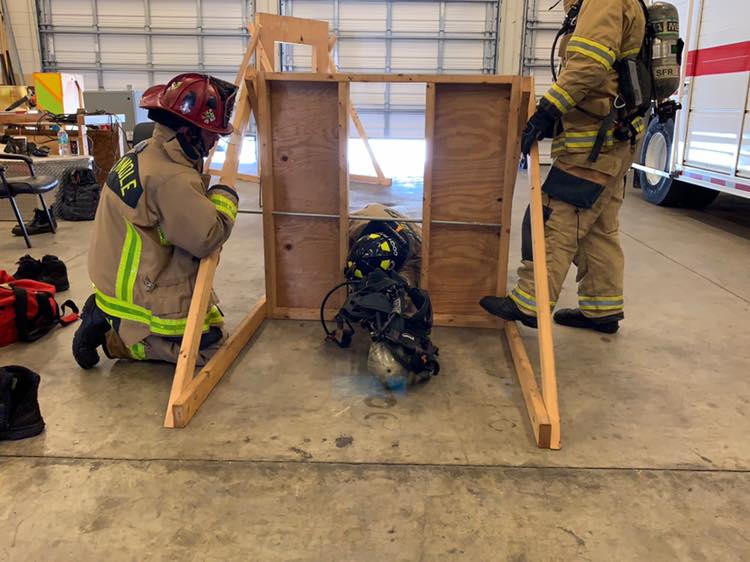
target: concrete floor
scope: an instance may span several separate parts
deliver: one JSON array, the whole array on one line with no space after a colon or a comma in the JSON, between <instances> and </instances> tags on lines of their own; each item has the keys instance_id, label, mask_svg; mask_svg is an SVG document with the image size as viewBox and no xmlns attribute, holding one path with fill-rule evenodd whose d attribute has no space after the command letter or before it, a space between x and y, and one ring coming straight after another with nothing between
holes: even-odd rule
<instances>
[{"instance_id":1,"label":"concrete floor","mask_svg":"<svg viewBox=\"0 0 750 562\"><path fill-rule=\"evenodd\" d=\"M317 322L268 321L186 430L166 430L161 427L172 371L169 366L105 361L91 373L77 369L69 350L74 328L57 330L37 343L3 348L0 364L20 363L42 373L40 400L48 426L44 435L21 442L0 444L0 560L281 560L514 560L747 560L750 556L750 283L750 203L723 196L706 212L660 209L647 204L631 189L622 214L623 243L627 258L627 319L617 336L603 336L555 327L563 448L556 452L536 450L508 355L498 334L488 330L436 329L433 339L441 349L442 374L425 387L396 394L385 392L365 373L365 342L348 351L325 344ZM222 257L216 285L231 328L264 290L259 216L243 215ZM66 296L82 303L88 293L85 252L90 223L62 223L59 234L35 237L33 255L57 254L68 263L73 288ZM353 207L374 199L414 213L422 195L416 190L360 187L352 191ZM0 261L7 269L25 251L22 240L0 235ZM517 225L528 189L521 176L515 207ZM575 305L575 289L570 275L560 306ZM258 202L254 185L242 189L245 209ZM514 241L512 262L517 264L519 243ZM523 330L533 350L534 332Z\"/></svg>"}]
</instances>

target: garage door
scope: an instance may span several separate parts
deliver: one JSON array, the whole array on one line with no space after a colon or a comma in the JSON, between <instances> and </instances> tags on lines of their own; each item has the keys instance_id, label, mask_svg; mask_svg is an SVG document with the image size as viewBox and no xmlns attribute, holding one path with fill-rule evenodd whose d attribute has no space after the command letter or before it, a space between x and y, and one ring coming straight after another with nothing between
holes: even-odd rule
<instances>
[{"instance_id":1,"label":"garage door","mask_svg":"<svg viewBox=\"0 0 750 562\"><path fill-rule=\"evenodd\" d=\"M552 83L552 75L550 67L550 53L554 39L564 18L563 2L552 8L558 0L528 0L524 44L523 73L533 75L535 79L537 95L542 96L550 87ZM550 162L550 147L551 143L548 141L542 144L541 151L542 162Z\"/></svg>"},{"instance_id":2,"label":"garage door","mask_svg":"<svg viewBox=\"0 0 750 562\"><path fill-rule=\"evenodd\" d=\"M382 73L432 73L495 74L497 63L497 32L500 0L411 1L385 0L281 0L281 14L329 21L331 30L339 37L333 54L340 69L347 72ZM370 136L376 138L421 138L424 134L424 86L419 84L352 84L352 99ZM283 71L310 71L311 53L304 46L282 46Z\"/></svg>"},{"instance_id":3,"label":"garage door","mask_svg":"<svg viewBox=\"0 0 750 562\"><path fill-rule=\"evenodd\" d=\"M253 0L37 0L42 51L43 70L75 72L84 75L86 89L124 90L129 86L140 91L156 83L163 83L177 73L195 69L233 81L247 44L246 26L253 13Z\"/></svg>"}]
</instances>

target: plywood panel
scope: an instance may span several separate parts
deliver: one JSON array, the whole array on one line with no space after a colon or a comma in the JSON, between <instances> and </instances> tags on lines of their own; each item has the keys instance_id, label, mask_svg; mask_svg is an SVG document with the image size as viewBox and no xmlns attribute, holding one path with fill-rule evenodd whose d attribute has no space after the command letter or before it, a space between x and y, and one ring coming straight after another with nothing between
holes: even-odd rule
<instances>
[{"instance_id":1,"label":"plywood panel","mask_svg":"<svg viewBox=\"0 0 750 562\"><path fill-rule=\"evenodd\" d=\"M487 316L478 304L481 297L495 294L497 279L497 259L499 251L499 228L444 225L433 223L431 228L430 257L430 285L429 289L436 318L441 315L457 315L475 317ZM452 325L460 325L459 321Z\"/></svg>"},{"instance_id":2,"label":"plywood panel","mask_svg":"<svg viewBox=\"0 0 750 562\"><path fill-rule=\"evenodd\" d=\"M324 295L340 281L341 273L339 267L339 219L282 216L276 215L274 223L276 258L276 303L279 308L298 308L313 309L319 307ZM333 189L338 191L338 182L332 184Z\"/></svg>"},{"instance_id":3,"label":"plywood panel","mask_svg":"<svg viewBox=\"0 0 750 562\"><path fill-rule=\"evenodd\" d=\"M499 223L501 219L506 157L506 145L511 89L510 85L452 84L436 84L435 121L432 187L432 220L469 220L479 222Z\"/></svg>"},{"instance_id":4,"label":"plywood panel","mask_svg":"<svg viewBox=\"0 0 750 562\"><path fill-rule=\"evenodd\" d=\"M290 82L274 81L269 83L272 97L271 108L271 119L273 134L273 185L274 209L278 211L337 214L339 210L339 155L338 84L334 82L319 83L313 82Z\"/></svg>"}]
</instances>

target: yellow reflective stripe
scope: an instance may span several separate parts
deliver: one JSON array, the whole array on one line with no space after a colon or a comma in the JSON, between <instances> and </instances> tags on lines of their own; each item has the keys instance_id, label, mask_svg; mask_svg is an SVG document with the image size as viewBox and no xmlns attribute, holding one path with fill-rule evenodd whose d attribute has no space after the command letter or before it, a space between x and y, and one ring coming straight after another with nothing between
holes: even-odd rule
<instances>
[{"instance_id":1,"label":"yellow reflective stripe","mask_svg":"<svg viewBox=\"0 0 750 562\"><path fill-rule=\"evenodd\" d=\"M165 246L170 246L172 245L166 237L162 229L161 225L157 225L157 230L159 238L160 244L160 245Z\"/></svg>"},{"instance_id":2,"label":"yellow reflective stripe","mask_svg":"<svg viewBox=\"0 0 750 562\"><path fill-rule=\"evenodd\" d=\"M130 347L130 353L133 359L138 360L146 360L145 351L145 347L143 343L137 343Z\"/></svg>"},{"instance_id":3,"label":"yellow reflective stripe","mask_svg":"<svg viewBox=\"0 0 750 562\"><path fill-rule=\"evenodd\" d=\"M592 40L577 36L573 36L569 42L566 51L578 53L593 59L600 63L608 70L611 68L617 59L615 52L607 46Z\"/></svg>"},{"instance_id":4,"label":"yellow reflective stripe","mask_svg":"<svg viewBox=\"0 0 750 562\"><path fill-rule=\"evenodd\" d=\"M645 123L641 117L636 117L632 122L633 126L638 134L645 130Z\"/></svg>"},{"instance_id":5,"label":"yellow reflective stripe","mask_svg":"<svg viewBox=\"0 0 750 562\"><path fill-rule=\"evenodd\" d=\"M509 296L518 306L536 314L537 309L535 297L515 286L510 293ZM554 308L556 301L550 301L551 308Z\"/></svg>"},{"instance_id":6,"label":"yellow reflective stripe","mask_svg":"<svg viewBox=\"0 0 750 562\"><path fill-rule=\"evenodd\" d=\"M545 99L551 103L562 113L566 113L566 110L562 103L554 97L548 91L548 93L544 95L544 100Z\"/></svg>"},{"instance_id":7,"label":"yellow reflective stripe","mask_svg":"<svg viewBox=\"0 0 750 562\"><path fill-rule=\"evenodd\" d=\"M555 83L551 88L544 96L547 101L556 106L561 113L566 113L576 105L574 100L568 92Z\"/></svg>"},{"instance_id":8,"label":"yellow reflective stripe","mask_svg":"<svg viewBox=\"0 0 750 562\"><path fill-rule=\"evenodd\" d=\"M181 336L184 332L188 318L170 319L160 318L147 309L138 305L120 300L106 295L95 288L96 301L97 305L105 314L126 320L137 322L148 326L151 333L166 336ZM215 305L210 309L204 322L203 332L207 331L211 326L223 323L223 317Z\"/></svg>"},{"instance_id":9,"label":"yellow reflective stripe","mask_svg":"<svg viewBox=\"0 0 750 562\"><path fill-rule=\"evenodd\" d=\"M575 102L571 95L564 89L557 84L553 82L552 89L563 97L571 108L575 106Z\"/></svg>"},{"instance_id":10,"label":"yellow reflective stripe","mask_svg":"<svg viewBox=\"0 0 750 562\"><path fill-rule=\"evenodd\" d=\"M639 54L641 49L640 47L632 49L623 52L617 59L622 60L628 57L634 56Z\"/></svg>"},{"instance_id":11,"label":"yellow reflective stripe","mask_svg":"<svg viewBox=\"0 0 750 562\"><path fill-rule=\"evenodd\" d=\"M218 194L211 194L210 199L217 209L219 211L226 215L233 221L236 219L237 213L237 205L230 199L222 195Z\"/></svg>"},{"instance_id":12,"label":"yellow reflective stripe","mask_svg":"<svg viewBox=\"0 0 750 562\"><path fill-rule=\"evenodd\" d=\"M624 295L618 295L616 296L604 296L600 297L590 296L579 296L579 307L581 310L596 311L607 311L620 310L624 308Z\"/></svg>"},{"instance_id":13,"label":"yellow reflective stripe","mask_svg":"<svg viewBox=\"0 0 750 562\"><path fill-rule=\"evenodd\" d=\"M120 258L120 263L118 268L115 293L119 299L128 302L133 302L133 293L139 265L142 246L142 241L135 228L130 222L126 221L127 231Z\"/></svg>"}]
</instances>

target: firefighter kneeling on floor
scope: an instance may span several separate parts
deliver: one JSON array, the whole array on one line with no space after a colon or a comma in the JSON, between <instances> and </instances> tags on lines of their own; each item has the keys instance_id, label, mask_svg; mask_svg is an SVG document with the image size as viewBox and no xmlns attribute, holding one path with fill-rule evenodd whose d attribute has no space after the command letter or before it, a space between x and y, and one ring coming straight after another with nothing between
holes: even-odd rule
<instances>
[{"instance_id":1,"label":"firefighter kneeling on floor","mask_svg":"<svg viewBox=\"0 0 750 562\"><path fill-rule=\"evenodd\" d=\"M188 73L174 77L167 85L154 86L145 92L140 105L156 123L152 137L134 147L113 166L101 195L90 243L88 272L95 287L82 312L83 320L74 337L72 354L83 369L94 367L99 361L98 346L110 358L177 362L200 260L221 247L230 235L237 215L238 195L232 187L215 185L207 189L201 172L204 158L221 136L231 133L230 117L237 89L234 85L207 75ZM225 339L222 314L212 296L202 335L197 363L201 366L215 353Z\"/></svg>"},{"instance_id":2,"label":"firefighter kneeling on floor","mask_svg":"<svg viewBox=\"0 0 750 562\"><path fill-rule=\"evenodd\" d=\"M571 263L578 267L578 308L558 310L553 317L558 324L610 333L616 332L623 317L623 293L624 259L619 238L619 213L624 197L624 178L633 162L636 144L644 128L641 116L652 101L647 93L633 113L624 116L623 87L631 76L627 74L631 61L633 68L650 62L641 60L648 50L644 47L647 8L638 0L564 0L567 18L559 36L563 36L563 66L559 76L539 104L522 135L522 153L528 155L534 143L544 138L553 138L553 166L542 188L543 194L546 252L551 305L554 306ZM507 320L517 320L530 327L537 327L529 209L523 224L522 261L518 282L507 297L484 297L480 303L487 311Z\"/></svg>"}]
</instances>

